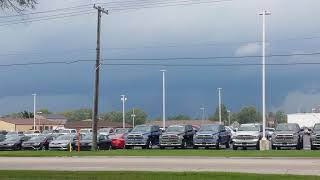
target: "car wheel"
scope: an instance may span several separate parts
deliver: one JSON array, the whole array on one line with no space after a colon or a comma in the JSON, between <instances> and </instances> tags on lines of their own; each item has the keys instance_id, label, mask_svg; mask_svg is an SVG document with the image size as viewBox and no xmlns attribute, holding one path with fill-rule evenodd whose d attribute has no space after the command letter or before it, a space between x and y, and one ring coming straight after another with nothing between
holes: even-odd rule
<instances>
[{"instance_id":1,"label":"car wheel","mask_svg":"<svg viewBox=\"0 0 320 180\"><path fill-rule=\"evenodd\" d=\"M296 150L300 150L301 148L301 144L299 142L296 147Z\"/></svg>"},{"instance_id":2,"label":"car wheel","mask_svg":"<svg viewBox=\"0 0 320 180\"><path fill-rule=\"evenodd\" d=\"M132 147L128 145L125 145L125 149L131 149Z\"/></svg>"},{"instance_id":3,"label":"car wheel","mask_svg":"<svg viewBox=\"0 0 320 180\"><path fill-rule=\"evenodd\" d=\"M233 145L233 150L237 150L239 148L237 146Z\"/></svg>"},{"instance_id":4,"label":"car wheel","mask_svg":"<svg viewBox=\"0 0 320 180\"><path fill-rule=\"evenodd\" d=\"M165 149L165 147L164 146L160 146L159 145L160 149Z\"/></svg>"},{"instance_id":5,"label":"car wheel","mask_svg":"<svg viewBox=\"0 0 320 180\"><path fill-rule=\"evenodd\" d=\"M278 147L275 149L280 150L281 150L281 147Z\"/></svg>"},{"instance_id":6,"label":"car wheel","mask_svg":"<svg viewBox=\"0 0 320 180\"><path fill-rule=\"evenodd\" d=\"M256 148L256 150L260 150L260 143L257 143Z\"/></svg>"},{"instance_id":7,"label":"car wheel","mask_svg":"<svg viewBox=\"0 0 320 180\"><path fill-rule=\"evenodd\" d=\"M217 148L215 149L220 149L220 144L221 143L217 142L215 147Z\"/></svg>"},{"instance_id":8,"label":"car wheel","mask_svg":"<svg viewBox=\"0 0 320 180\"><path fill-rule=\"evenodd\" d=\"M227 141L225 145L227 150L228 149L230 148L230 141Z\"/></svg>"},{"instance_id":9,"label":"car wheel","mask_svg":"<svg viewBox=\"0 0 320 180\"><path fill-rule=\"evenodd\" d=\"M316 147L315 146L311 144L311 150L316 150Z\"/></svg>"},{"instance_id":10,"label":"car wheel","mask_svg":"<svg viewBox=\"0 0 320 180\"><path fill-rule=\"evenodd\" d=\"M153 145L151 140L148 140L146 147L148 149L152 149L152 145Z\"/></svg>"},{"instance_id":11,"label":"car wheel","mask_svg":"<svg viewBox=\"0 0 320 180\"><path fill-rule=\"evenodd\" d=\"M194 149L198 149L199 147L194 145L193 148Z\"/></svg>"},{"instance_id":12,"label":"car wheel","mask_svg":"<svg viewBox=\"0 0 320 180\"><path fill-rule=\"evenodd\" d=\"M182 141L181 149L186 149L187 147L187 141L185 140Z\"/></svg>"},{"instance_id":13,"label":"car wheel","mask_svg":"<svg viewBox=\"0 0 320 180\"><path fill-rule=\"evenodd\" d=\"M272 150L276 150L276 147L273 145L271 146Z\"/></svg>"}]
</instances>

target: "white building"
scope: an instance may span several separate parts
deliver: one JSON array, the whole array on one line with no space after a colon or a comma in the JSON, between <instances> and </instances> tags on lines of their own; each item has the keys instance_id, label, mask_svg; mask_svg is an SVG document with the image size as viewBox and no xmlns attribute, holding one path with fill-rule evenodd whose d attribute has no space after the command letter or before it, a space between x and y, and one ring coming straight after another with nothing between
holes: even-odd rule
<instances>
[{"instance_id":1,"label":"white building","mask_svg":"<svg viewBox=\"0 0 320 180\"><path fill-rule=\"evenodd\" d=\"M320 123L320 113L297 113L295 114L287 114L287 117L288 123L298 123L300 127L308 127L310 128L314 126L316 122L317 123Z\"/></svg>"}]
</instances>

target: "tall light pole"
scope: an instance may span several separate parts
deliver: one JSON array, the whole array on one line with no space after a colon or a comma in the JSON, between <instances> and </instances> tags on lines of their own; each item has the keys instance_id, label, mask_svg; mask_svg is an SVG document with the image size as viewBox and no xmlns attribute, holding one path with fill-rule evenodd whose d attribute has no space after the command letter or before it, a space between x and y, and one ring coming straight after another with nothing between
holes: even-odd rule
<instances>
[{"instance_id":1,"label":"tall light pole","mask_svg":"<svg viewBox=\"0 0 320 180\"><path fill-rule=\"evenodd\" d=\"M205 115L205 107L204 106L199 109L202 111L202 120L206 120L204 119L205 117L204 118Z\"/></svg>"},{"instance_id":2,"label":"tall light pole","mask_svg":"<svg viewBox=\"0 0 320 180\"><path fill-rule=\"evenodd\" d=\"M163 129L165 129L166 125L166 108L165 104L166 106L165 102L166 98L165 97L165 72L168 70L160 70L161 73L162 71L162 113L163 125Z\"/></svg>"},{"instance_id":3,"label":"tall light pole","mask_svg":"<svg viewBox=\"0 0 320 180\"><path fill-rule=\"evenodd\" d=\"M231 117L231 111L229 110L227 110L228 114L228 122L229 120L228 124L230 127L231 121L230 122Z\"/></svg>"},{"instance_id":4,"label":"tall light pole","mask_svg":"<svg viewBox=\"0 0 320 180\"><path fill-rule=\"evenodd\" d=\"M263 10L263 12L258 15L262 15L262 108L263 132L263 140L266 140L265 134L266 118L266 95L265 88L266 90L265 84L266 86L265 79L265 48L266 50L265 43L265 19L266 15L271 15L271 13L266 11L267 10Z\"/></svg>"},{"instance_id":5,"label":"tall light pole","mask_svg":"<svg viewBox=\"0 0 320 180\"><path fill-rule=\"evenodd\" d=\"M221 107L221 92L222 88L218 88L219 98L219 123L222 124L222 120Z\"/></svg>"},{"instance_id":6,"label":"tall light pole","mask_svg":"<svg viewBox=\"0 0 320 180\"><path fill-rule=\"evenodd\" d=\"M122 106L122 110L123 112L122 111L123 115L123 128L125 128L125 103L127 100L126 96L125 95L121 95Z\"/></svg>"},{"instance_id":7,"label":"tall light pole","mask_svg":"<svg viewBox=\"0 0 320 180\"><path fill-rule=\"evenodd\" d=\"M135 119L136 115L135 114L134 109L133 107L133 111L131 115L132 119L132 126L134 129L135 125Z\"/></svg>"},{"instance_id":8,"label":"tall light pole","mask_svg":"<svg viewBox=\"0 0 320 180\"><path fill-rule=\"evenodd\" d=\"M32 94L33 96L33 107L34 105L33 110L34 110L33 113L33 130L36 130L36 94Z\"/></svg>"}]
</instances>

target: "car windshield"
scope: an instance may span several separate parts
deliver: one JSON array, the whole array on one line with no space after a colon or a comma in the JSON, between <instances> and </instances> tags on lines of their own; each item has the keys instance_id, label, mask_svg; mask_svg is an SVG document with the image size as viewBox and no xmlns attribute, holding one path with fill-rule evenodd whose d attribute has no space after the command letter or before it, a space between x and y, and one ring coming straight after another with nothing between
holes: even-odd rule
<instances>
[{"instance_id":1,"label":"car windshield","mask_svg":"<svg viewBox=\"0 0 320 180\"><path fill-rule=\"evenodd\" d=\"M259 127L254 125L246 126L248 125L244 126L240 126L238 130L239 131L259 131Z\"/></svg>"},{"instance_id":2,"label":"car windshield","mask_svg":"<svg viewBox=\"0 0 320 180\"><path fill-rule=\"evenodd\" d=\"M294 124L279 124L276 129L276 131L296 131L297 130L297 126Z\"/></svg>"},{"instance_id":3,"label":"car windshield","mask_svg":"<svg viewBox=\"0 0 320 180\"><path fill-rule=\"evenodd\" d=\"M110 132L111 130L111 128L101 128L103 129L99 129L98 132Z\"/></svg>"},{"instance_id":4,"label":"car windshield","mask_svg":"<svg viewBox=\"0 0 320 180\"><path fill-rule=\"evenodd\" d=\"M31 138L30 137L30 141L44 141L46 138L46 136L35 136Z\"/></svg>"},{"instance_id":5,"label":"car windshield","mask_svg":"<svg viewBox=\"0 0 320 180\"><path fill-rule=\"evenodd\" d=\"M119 129L115 129L115 134L123 134L128 132L128 129L120 128Z\"/></svg>"},{"instance_id":6,"label":"car windshield","mask_svg":"<svg viewBox=\"0 0 320 180\"><path fill-rule=\"evenodd\" d=\"M59 136L55 139L58 140L70 140L74 137L73 136L67 135L62 135L64 136Z\"/></svg>"},{"instance_id":7,"label":"car windshield","mask_svg":"<svg viewBox=\"0 0 320 180\"><path fill-rule=\"evenodd\" d=\"M315 124L314 129L312 130L316 131L320 131L320 124Z\"/></svg>"},{"instance_id":8,"label":"car windshield","mask_svg":"<svg viewBox=\"0 0 320 180\"><path fill-rule=\"evenodd\" d=\"M149 132L150 130L150 126L137 126L131 131L134 132Z\"/></svg>"},{"instance_id":9,"label":"car windshield","mask_svg":"<svg viewBox=\"0 0 320 180\"><path fill-rule=\"evenodd\" d=\"M219 125L203 125L202 127L201 125L199 132L205 131L209 131L218 132L219 128Z\"/></svg>"},{"instance_id":10,"label":"car windshield","mask_svg":"<svg viewBox=\"0 0 320 180\"><path fill-rule=\"evenodd\" d=\"M85 133L91 132L90 131L90 129L81 129L80 132Z\"/></svg>"},{"instance_id":11,"label":"car windshield","mask_svg":"<svg viewBox=\"0 0 320 180\"><path fill-rule=\"evenodd\" d=\"M68 130L62 130L62 133L70 133L72 131Z\"/></svg>"},{"instance_id":12,"label":"car windshield","mask_svg":"<svg viewBox=\"0 0 320 180\"><path fill-rule=\"evenodd\" d=\"M167 130L165 131L168 132L184 132L185 128L184 126L169 126Z\"/></svg>"},{"instance_id":13,"label":"car windshield","mask_svg":"<svg viewBox=\"0 0 320 180\"><path fill-rule=\"evenodd\" d=\"M5 140L8 141L18 141L22 138L19 136L10 136Z\"/></svg>"},{"instance_id":14,"label":"car windshield","mask_svg":"<svg viewBox=\"0 0 320 180\"><path fill-rule=\"evenodd\" d=\"M93 136L91 135L87 135L83 137L82 136L82 140L92 140L93 138Z\"/></svg>"}]
</instances>

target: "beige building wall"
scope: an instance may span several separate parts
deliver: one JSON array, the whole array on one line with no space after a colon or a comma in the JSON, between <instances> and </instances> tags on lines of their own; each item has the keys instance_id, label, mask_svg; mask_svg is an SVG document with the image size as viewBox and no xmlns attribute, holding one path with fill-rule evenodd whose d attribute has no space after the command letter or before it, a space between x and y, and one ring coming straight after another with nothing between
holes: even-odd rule
<instances>
[{"instance_id":1,"label":"beige building wall","mask_svg":"<svg viewBox=\"0 0 320 180\"><path fill-rule=\"evenodd\" d=\"M16 131L28 131L32 130L32 125L16 125Z\"/></svg>"},{"instance_id":2,"label":"beige building wall","mask_svg":"<svg viewBox=\"0 0 320 180\"><path fill-rule=\"evenodd\" d=\"M15 131L15 124L8 123L3 121L0 121L0 130L13 131Z\"/></svg>"}]
</instances>

